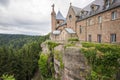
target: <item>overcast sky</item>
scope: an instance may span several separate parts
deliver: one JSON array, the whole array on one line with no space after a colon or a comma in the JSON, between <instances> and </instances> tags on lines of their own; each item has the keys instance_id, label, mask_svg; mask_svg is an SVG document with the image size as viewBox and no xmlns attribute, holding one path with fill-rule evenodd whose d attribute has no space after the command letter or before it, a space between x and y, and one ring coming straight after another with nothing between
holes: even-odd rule
<instances>
[{"instance_id":1,"label":"overcast sky","mask_svg":"<svg viewBox=\"0 0 120 80\"><path fill-rule=\"evenodd\" d=\"M70 3L71 1L73 6L81 7L81 8L85 6L91 2L92 1L94 0L0 0L0 33L15 34L19 34L36 35L44 35L50 32L51 30L51 22L50 24L51 16L51 6L54 2L55 6L55 10L57 14L58 10L60 10L64 17L66 17L68 11L69 5L70 7Z\"/></svg>"}]
</instances>

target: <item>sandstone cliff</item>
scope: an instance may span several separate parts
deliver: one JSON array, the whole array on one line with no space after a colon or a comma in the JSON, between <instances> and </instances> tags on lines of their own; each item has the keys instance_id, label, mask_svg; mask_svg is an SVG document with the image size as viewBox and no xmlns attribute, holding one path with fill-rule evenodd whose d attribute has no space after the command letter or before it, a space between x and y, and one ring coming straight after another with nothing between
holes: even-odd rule
<instances>
[{"instance_id":1,"label":"sandstone cliff","mask_svg":"<svg viewBox=\"0 0 120 80\"><path fill-rule=\"evenodd\" d=\"M68 44L62 43L60 44L56 47L54 49L54 62L55 78L58 80L85 80L86 76L89 74L90 68L87 63L87 60L81 52L80 50L81 46L82 45L77 45L79 44L72 46L65 46ZM43 50L47 48L47 45L45 46L46 45L42 45L44 49Z\"/></svg>"}]
</instances>

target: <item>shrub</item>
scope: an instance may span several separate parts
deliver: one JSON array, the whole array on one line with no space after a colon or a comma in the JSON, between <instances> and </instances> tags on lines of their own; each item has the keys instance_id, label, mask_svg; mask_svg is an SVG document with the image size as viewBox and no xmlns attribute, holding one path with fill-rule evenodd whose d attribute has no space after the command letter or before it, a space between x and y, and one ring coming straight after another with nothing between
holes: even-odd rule
<instances>
[{"instance_id":1,"label":"shrub","mask_svg":"<svg viewBox=\"0 0 120 80\"><path fill-rule=\"evenodd\" d=\"M93 47L96 46L92 43L87 42L83 42L81 43L83 47L90 48L88 47Z\"/></svg>"},{"instance_id":2,"label":"shrub","mask_svg":"<svg viewBox=\"0 0 120 80\"><path fill-rule=\"evenodd\" d=\"M48 46L48 48L50 51L54 49L55 47L59 45L60 44L52 41L47 41L46 43Z\"/></svg>"},{"instance_id":3,"label":"shrub","mask_svg":"<svg viewBox=\"0 0 120 80\"><path fill-rule=\"evenodd\" d=\"M72 38L68 39L68 41L79 41L79 39L77 38Z\"/></svg>"},{"instance_id":4,"label":"shrub","mask_svg":"<svg viewBox=\"0 0 120 80\"><path fill-rule=\"evenodd\" d=\"M69 43L67 44L66 44L64 48L71 47L71 46L75 46L75 43Z\"/></svg>"},{"instance_id":5,"label":"shrub","mask_svg":"<svg viewBox=\"0 0 120 80\"><path fill-rule=\"evenodd\" d=\"M3 74L1 78L4 80L15 80L14 76L13 75L9 75L5 74L7 75Z\"/></svg>"}]
</instances>

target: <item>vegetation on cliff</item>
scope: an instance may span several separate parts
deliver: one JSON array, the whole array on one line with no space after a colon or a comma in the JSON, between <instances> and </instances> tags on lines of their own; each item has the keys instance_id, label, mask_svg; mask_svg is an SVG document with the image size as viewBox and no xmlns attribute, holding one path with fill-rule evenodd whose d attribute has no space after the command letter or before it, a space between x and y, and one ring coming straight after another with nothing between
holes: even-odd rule
<instances>
[{"instance_id":1,"label":"vegetation on cliff","mask_svg":"<svg viewBox=\"0 0 120 80\"><path fill-rule=\"evenodd\" d=\"M49 51L49 53L41 53L40 56L39 63L38 61L40 71L42 78L42 80L54 80L54 48L60 44L50 41L46 41L45 43L47 44Z\"/></svg>"},{"instance_id":2,"label":"vegetation on cliff","mask_svg":"<svg viewBox=\"0 0 120 80\"><path fill-rule=\"evenodd\" d=\"M87 43L82 43L83 48L81 50L83 54L84 52L85 57L87 58L88 62L91 67L91 72L90 76L88 76L87 80L116 80L116 75L120 70L120 46L118 45L107 44L103 44Z\"/></svg>"}]
</instances>

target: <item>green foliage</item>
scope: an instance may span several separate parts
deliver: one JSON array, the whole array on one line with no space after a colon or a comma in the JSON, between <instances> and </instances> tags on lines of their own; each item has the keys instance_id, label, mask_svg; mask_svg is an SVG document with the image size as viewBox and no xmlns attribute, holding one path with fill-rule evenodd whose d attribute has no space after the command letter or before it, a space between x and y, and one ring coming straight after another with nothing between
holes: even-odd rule
<instances>
[{"instance_id":1,"label":"green foliage","mask_svg":"<svg viewBox=\"0 0 120 80\"><path fill-rule=\"evenodd\" d=\"M24 44L28 44L34 42L32 41L36 41L40 43L46 40L47 39L49 39L49 35L43 36L34 36L20 35L6 34L0 34L0 47L4 47L3 46L7 47L11 47L11 48L16 50L17 48L18 50L24 46Z\"/></svg>"},{"instance_id":2,"label":"green foliage","mask_svg":"<svg viewBox=\"0 0 120 80\"><path fill-rule=\"evenodd\" d=\"M91 70L90 77L87 78L87 80L100 80L98 78L98 74L96 72L92 71Z\"/></svg>"},{"instance_id":3,"label":"green foliage","mask_svg":"<svg viewBox=\"0 0 120 80\"><path fill-rule=\"evenodd\" d=\"M43 52L40 56L40 58L38 62L41 75L44 77L48 77L49 72L48 71L47 65L48 55L47 54L43 54Z\"/></svg>"},{"instance_id":4,"label":"green foliage","mask_svg":"<svg viewBox=\"0 0 120 80\"><path fill-rule=\"evenodd\" d=\"M46 43L48 46L48 50L49 48L50 54L48 60L48 64L49 72L52 77L54 77L54 53L53 55L54 51L54 48L60 44L52 41L47 41Z\"/></svg>"},{"instance_id":5,"label":"green foliage","mask_svg":"<svg viewBox=\"0 0 120 80\"><path fill-rule=\"evenodd\" d=\"M115 80L115 76L113 75L116 75L119 70L120 62L119 64L120 54L120 47L119 45L103 44L86 43L82 43L84 47L80 50L84 53L84 54L88 60L90 67L91 65L92 71L90 77L89 76L88 80Z\"/></svg>"},{"instance_id":6,"label":"green foliage","mask_svg":"<svg viewBox=\"0 0 120 80\"><path fill-rule=\"evenodd\" d=\"M38 68L39 53L41 50L40 44L44 41L45 41L46 37L45 39L46 36L40 36L42 37L34 36L27 36L11 35L0 35L0 41L3 40L3 43L6 42L6 39L10 40L4 45L2 44L0 48L0 76L2 76L4 74L13 74L16 80L29 80L31 79ZM25 43L23 42L26 41ZM9 46L12 45L14 46ZM1 41L0 43L1 45ZM11 42L12 41L14 42Z\"/></svg>"},{"instance_id":7,"label":"green foliage","mask_svg":"<svg viewBox=\"0 0 120 80\"><path fill-rule=\"evenodd\" d=\"M52 41L46 41L47 46L48 44L48 49L51 51L53 51L54 48L60 44Z\"/></svg>"},{"instance_id":8,"label":"green foliage","mask_svg":"<svg viewBox=\"0 0 120 80\"><path fill-rule=\"evenodd\" d=\"M65 48L75 46L77 44L75 43L79 41L79 39L77 38L71 38L67 40L69 41L68 42L65 46Z\"/></svg>"},{"instance_id":9,"label":"green foliage","mask_svg":"<svg viewBox=\"0 0 120 80\"><path fill-rule=\"evenodd\" d=\"M59 51L55 50L54 53L55 60L56 59L59 61L63 60L62 59L62 53Z\"/></svg>"},{"instance_id":10,"label":"green foliage","mask_svg":"<svg viewBox=\"0 0 120 80\"><path fill-rule=\"evenodd\" d=\"M4 80L15 80L14 76L10 75L5 75L3 74L1 78Z\"/></svg>"},{"instance_id":11,"label":"green foliage","mask_svg":"<svg viewBox=\"0 0 120 80\"><path fill-rule=\"evenodd\" d=\"M77 38L72 38L68 39L68 41L79 41L79 39Z\"/></svg>"},{"instance_id":12,"label":"green foliage","mask_svg":"<svg viewBox=\"0 0 120 80\"><path fill-rule=\"evenodd\" d=\"M41 80L57 80L51 77L49 78L44 78Z\"/></svg>"},{"instance_id":13,"label":"green foliage","mask_svg":"<svg viewBox=\"0 0 120 80\"><path fill-rule=\"evenodd\" d=\"M65 48L75 46L75 43L71 42L73 43L69 43L65 45Z\"/></svg>"},{"instance_id":14,"label":"green foliage","mask_svg":"<svg viewBox=\"0 0 120 80\"><path fill-rule=\"evenodd\" d=\"M83 47L89 48L90 47L94 47L95 45L95 44L87 42L83 42L81 43Z\"/></svg>"},{"instance_id":15,"label":"green foliage","mask_svg":"<svg viewBox=\"0 0 120 80\"><path fill-rule=\"evenodd\" d=\"M63 69L64 67L63 59L62 52L55 50L54 53L54 58L60 62L60 68Z\"/></svg>"}]
</instances>

